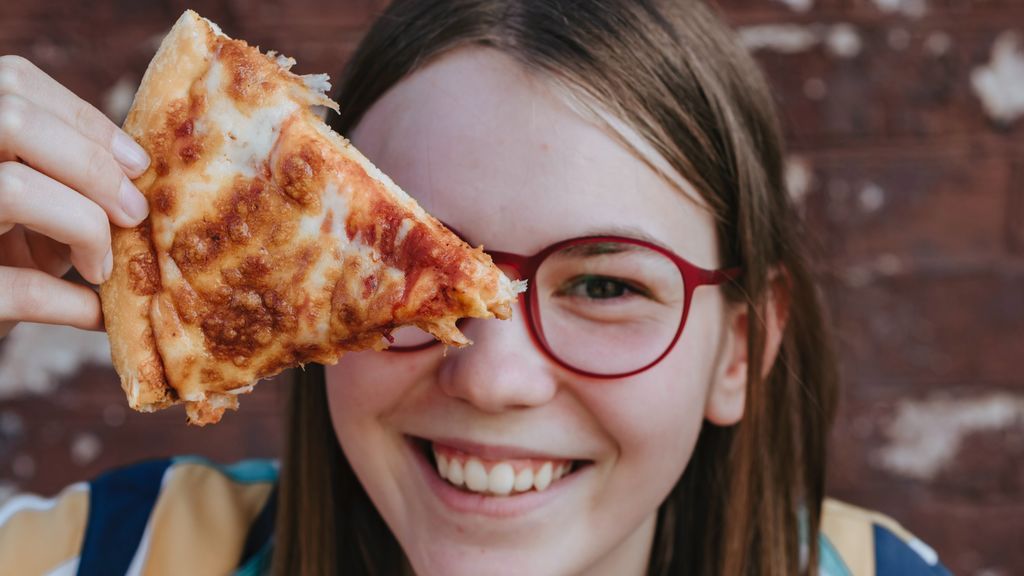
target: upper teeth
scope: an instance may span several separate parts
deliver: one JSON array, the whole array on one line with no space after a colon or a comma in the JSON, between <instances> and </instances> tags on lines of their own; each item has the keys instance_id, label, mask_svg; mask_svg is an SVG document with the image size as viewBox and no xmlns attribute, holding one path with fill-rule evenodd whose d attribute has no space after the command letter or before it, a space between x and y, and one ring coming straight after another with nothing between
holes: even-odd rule
<instances>
[{"instance_id":1,"label":"upper teeth","mask_svg":"<svg viewBox=\"0 0 1024 576\"><path fill-rule=\"evenodd\" d=\"M505 496L513 492L523 492L533 489L543 491L569 471L571 464L567 461L543 461L529 460L501 461L485 461L476 457L452 452L442 453L434 446L434 454L439 475L450 483L474 492Z\"/></svg>"}]
</instances>

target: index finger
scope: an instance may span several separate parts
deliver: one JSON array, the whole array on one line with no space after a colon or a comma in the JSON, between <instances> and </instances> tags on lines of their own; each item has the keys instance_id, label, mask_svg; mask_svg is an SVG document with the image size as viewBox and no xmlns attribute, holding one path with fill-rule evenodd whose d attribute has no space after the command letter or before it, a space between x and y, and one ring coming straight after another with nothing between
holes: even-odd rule
<instances>
[{"instance_id":1,"label":"index finger","mask_svg":"<svg viewBox=\"0 0 1024 576\"><path fill-rule=\"evenodd\" d=\"M150 161L144 149L101 112L65 87L23 57L11 55L0 56L0 96L7 94L20 96L31 101L37 106L56 116L87 138L110 151L129 177L137 177L145 171Z\"/></svg>"}]
</instances>

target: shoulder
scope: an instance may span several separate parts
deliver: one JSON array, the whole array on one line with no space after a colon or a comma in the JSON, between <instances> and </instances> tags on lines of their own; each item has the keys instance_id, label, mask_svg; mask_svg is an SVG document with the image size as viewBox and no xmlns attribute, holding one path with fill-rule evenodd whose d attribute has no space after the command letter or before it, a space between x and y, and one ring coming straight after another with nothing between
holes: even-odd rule
<instances>
[{"instance_id":1,"label":"shoulder","mask_svg":"<svg viewBox=\"0 0 1024 576\"><path fill-rule=\"evenodd\" d=\"M89 486L86 482L69 486L53 498L44 498L30 494L17 495L6 501L0 509L0 574L40 574L59 573L60 568L70 565L77 556L82 544L89 507Z\"/></svg>"},{"instance_id":2,"label":"shoulder","mask_svg":"<svg viewBox=\"0 0 1024 576\"><path fill-rule=\"evenodd\" d=\"M950 576L948 570L941 564L935 551L892 519L884 515L835 500L826 498L822 510L820 548L822 576Z\"/></svg>"},{"instance_id":3,"label":"shoulder","mask_svg":"<svg viewBox=\"0 0 1024 576\"><path fill-rule=\"evenodd\" d=\"M197 457L182 457L144 462L105 473L92 481L70 487L52 500L31 499L35 506L20 505L0 518L0 573L5 573L7 559L17 563L9 567L17 573L78 574L142 573L156 569L163 573L233 573L257 558L267 546L272 529L277 467L273 460L250 460L224 466ZM7 546L20 546L22 542L46 542L46 549L13 555L3 554ZM54 526L66 533L58 555L51 551Z\"/></svg>"}]
</instances>

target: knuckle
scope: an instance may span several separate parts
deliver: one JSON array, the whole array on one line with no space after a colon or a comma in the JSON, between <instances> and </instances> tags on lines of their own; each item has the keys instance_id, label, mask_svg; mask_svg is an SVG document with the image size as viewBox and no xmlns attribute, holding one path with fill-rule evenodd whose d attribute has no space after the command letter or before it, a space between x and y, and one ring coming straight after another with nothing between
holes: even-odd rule
<instances>
[{"instance_id":1,"label":"knuckle","mask_svg":"<svg viewBox=\"0 0 1024 576\"><path fill-rule=\"evenodd\" d=\"M75 108L73 116L73 124L76 129L83 134L90 135L94 135L102 137L102 141L109 141L113 136L114 125L104 122L90 105L82 101Z\"/></svg>"},{"instance_id":2,"label":"knuckle","mask_svg":"<svg viewBox=\"0 0 1024 576\"><path fill-rule=\"evenodd\" d=\"M10 211L10 202L24 192L24 183L23 166L17 162L9 161L0 163L0 219Z\"/></svg>"},{"instance_id":3,"label":"knuckle","mask_svg":"<svg viewBox=\"0 0 1024 576\"><path fill-rule=\"evenodd\" d=\"M7 294L9 294L10 300L8 308L15 318L21 318L45 305L46 296L45 289L38 275L27 273L15 273L7 275Z\"/></svg>"},{"instance_id":4,"label":"knuckle","mask_svg":"<svg viewBox=\"0 0 1024 576\"><path fill-rule=\"evenodd\" d=\"M91 248L90 252L94 252L100 255L104 255L111 242L110 229L109 221L103 209L94 203L89 202L86 207L82 215L81 230L84 242Z\"/></svg>"},{"instance_id":5,"label":"knuckle","mask_svg":"<svg viewBox=\"0 0 1024 576\"><path fill-rule=\"evenodd\" d=\"M113 194L119 189L120 181L123 176L122 172L115 165L111 155L107 150L94 143L90 143L84 158L85 162L85 182L93 183L106 195Z\"/></svg>"},{"instance_id":6,"label":"knuckle","mask_svg":"<svg viewBox=\"0 0 1024 576\"><path fill-rule=\"evenodd\" d=\"M29 111L28 103L25 99L17 95L8 93L9 94L0 94L0 144L4 143L17 135L27 123Z\"/></svg>"},{"instance_id":7,"label":"knuckle","mask_svg":"<svg viewBox=\"0 0 1024 576\"><path fill-rule=\"evenodd\" d=\"M10 94L17 93L24 81L24 76L33 66L28 60L23 57L16 55L4 55L0 57L0 94Z\"/></svg>"}]
</instances>

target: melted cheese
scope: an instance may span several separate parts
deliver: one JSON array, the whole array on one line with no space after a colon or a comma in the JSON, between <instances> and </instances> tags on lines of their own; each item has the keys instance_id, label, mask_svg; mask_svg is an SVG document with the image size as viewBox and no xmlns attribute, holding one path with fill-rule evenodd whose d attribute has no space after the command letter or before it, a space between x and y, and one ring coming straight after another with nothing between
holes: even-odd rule
<instances>
[{"instance_id":1,"label":"melted cheese","mask_svg":"<svg viewBox=\"0 0 1024 576\"><path fill-rule=\"evenodd\" d=\"M253 178L258 174L277 143L281 128L299 109L299 105L281 92L276 92L270 101L259 107L251 109L241 109L232 98L216 97L207 98L208 112L196 122L196 132L219 132L225 136L220 148L211 158L205 173L214 184L226 182L239 174L247 178ZM230 73L225 72L225 64L219 59L213 61L203 81L206 94L222 94L226 92L226 84L231 82Z\"/></svg>"}]
</instances>

